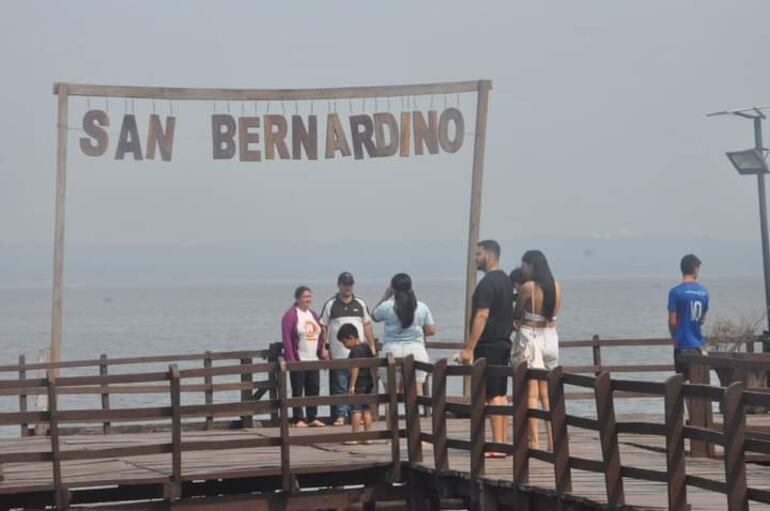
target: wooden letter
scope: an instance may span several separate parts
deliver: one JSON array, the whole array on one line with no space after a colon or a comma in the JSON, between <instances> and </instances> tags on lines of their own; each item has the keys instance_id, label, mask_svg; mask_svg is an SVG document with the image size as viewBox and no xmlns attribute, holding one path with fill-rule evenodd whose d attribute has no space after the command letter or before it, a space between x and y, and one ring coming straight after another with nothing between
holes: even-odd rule
<instances>
[{"instance_id":1,"label":"wooden letter","mask_svg":"<svg viewBox=\"0 0 770 511\"><path fill-rule=\"evenodd\" d=\"M401 112L401 126L400 149L400 157L408 157L410 153L411 125L411 116L409 112Z\"/></svg>"},{"instance_id":2,"label":"wooden letter","mask_svg":"<svg viewBox=\"0 0 770 511\"><path fill-rule=\"evenodd\" d=\"M211 119L212 129L213 159L230 159L235 155L236 149L234 138L236 129L236 125L234 117L228 114L214 114Z\"/></svg>"},{"instance_id":3,"label":"wooden letter","mask_svg":"<svg viewBox=\"0 0 770 511\"><path fill-rule=\"evenodd\" d=\"M289 159L290 155L285 140L287 133L287 122L285 117L281 115L265 115L264 118L265 123L264 127L265 131L265 159L274 159L276 147L281 159ZM277 131L272 128L277 126Z\"/></svg>"},{"instance_id":4,"label":"wooden letter","mask_svg":"<svg viewBox=\"0 0 770 511\"><path fill-rule=\"evenodd\" d=\"M131 114L124 115L115 158L117 160L123 160L126 152L131 152L135 160L143 160L142 153L135 116Z\"/></svg>"},{"instance_id":5,"label":"wooden letter","mask_svg":"<svg viewBox=\"0 0 770 511\"><path fill-rule=\"evenodd\" d=\"M306 128L303 122L302 117L295 114L292 118L292 157L297 160L301 159L301 153L303 146L308 160L318 160L317 122L317 115L310 115L308 118L308 127Z\"/></svg>"},{"instance_id":6,"label":"wooden letter","mask_svg":"<svg viewBox=\"0 0 770 511\"><path fill-rule=\"evenodd\" d=\"M455 108L449 108L441 113L439 120L438 136L440 145L443 150L448 153L456 153L462 146L464 138L464 120L461 112ZM454 139L450 141L448 128L451 121L453 121L455 126L455 132Z\"/></svg>"},{"instance_id":7,"label":"wooden letter","mask_svg":"<svg viewBox=\"0 0 770 511\"><path fill-rule=\"evenodd\" d=\"M387 157L395 155L398 151L399 137L399 132L397 122L394 116L389 113L375 113L373 116L375 135L375 141L377 152L376 156L381 157ZM389 130L388 141L386 144L385 127Z\"/></svg>"},{"instance_id":8,"label":"wooden letter","mask_svg":"<svg viewBox=\"0 0 770 511\"><path fill-rule=\"evenodd\" d=\"M151 114L148 130L148 136L146 150L146 158L151 160L155 158L156 147L160 149L161 157L163 161L171 161L175 126L175 116L166 116L166 128L164 131L161 123L160 118L157 114Z\"/></svg>"},{"instance_id":9,"label":"wooden letter","mask_svg":"<svg viewBox=\"0 0 770 511\"><path fill-rule=\"evenodd\" d=\"M328 159L334 159L336 151L339 151L343 157L348 157L351 153L346 137L338 116L335 112L327 115L326 145L325 158Z\"/></svg>"},{"instance_id":10,"label":"wooden letter","mask_svg":"<svg viewBox=\"0 0 770 511\"><path fill-rule=\"evenodd\" d=\"M369 157L377 157L377 150L373 141L374 129L372 120L370 116L365 114L350 116L351 135L353 146L354 159L363 159L363 148L365 147ZM363 126L363 132L359 129Z\"/></svg>"},{"instance_id":11,"label":"wooden letter","mask_svg":"<svg viewBox=\"0 0 770 511\"><path fill-rule=\"evenodd\" d=\"M249 150L249 143L259 143L259 132L249 132L250 128L260 128L260 117L239 117L238 121L239 145L239 153L240 161L261 161L261 150Z\"/></svg>"},{"instance_id":12,"label":"wooden letter","mask_svg":"<svg viewBox=\"0 0 770 511\"><path fill-rule=\"evenodd\" d=\"M88 156L97 157L102 155L106 152L108 145L108 136L107 131L102 127L109 126L109 118L106 112L99 110L90 110L83 116L83 130L87 135L95 140L95 145L88 136L80 138L80 147L83 153Z\"/></svg>"},{"instance_id":13,"label":"wooden letter","mask_svg":"<svg viewBox=\"0 0 770 511\"><path fill-rule=\"evenodd\" d=\"M438 139L437 112L432 110L428 112L428 121L427 125L422 112L416 111L413 112L414 139L415 147L415 154L419 155L423 155L423 141L427 147L430 154L438 154Z\"/></svg>"}]
</instances>

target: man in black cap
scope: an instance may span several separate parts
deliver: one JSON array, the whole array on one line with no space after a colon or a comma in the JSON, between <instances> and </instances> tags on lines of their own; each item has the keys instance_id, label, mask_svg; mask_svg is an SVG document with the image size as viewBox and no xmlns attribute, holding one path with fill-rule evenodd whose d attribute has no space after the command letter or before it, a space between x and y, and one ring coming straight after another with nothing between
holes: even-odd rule
<instances>
[{"instance_id":1,"label":"man in black cap","mask_svg":"<svg viewBox=\"0 0 770 511\"><path fill-rule=\"evenodd\" d=\"M343 272L338 277L337 281L339 293L325 302L320 317L320 323L324 331L324 338L328 340L330 347L330 359L347 359L349 352L337 338L337 333L340 327L345 324L353 324L359 332L364 332L365 341L370 345L372 353L376 353L373 337L371 317L365 302L353 294L354 280L353 275L349 272ZM344 369L337 370L331 369L329 373L329 387L331 395L348 394L348 370ZM341 426L345 424L349 411L349 405L331 405L331 412L335 426Z\"/></svg>"}]
</instances>

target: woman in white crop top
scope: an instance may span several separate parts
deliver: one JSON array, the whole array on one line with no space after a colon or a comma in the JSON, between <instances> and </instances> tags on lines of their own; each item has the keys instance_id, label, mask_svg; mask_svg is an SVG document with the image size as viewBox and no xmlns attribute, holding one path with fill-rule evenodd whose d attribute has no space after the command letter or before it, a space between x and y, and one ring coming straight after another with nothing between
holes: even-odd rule
<instances>
[{"instance_id":1,"label":"woman in white crop top","mask_svg":"<svg viewBox=\"0 0 770 511\"><path fill-rule=\"evenodd\" d=\"M558 365L558 336L555 325L561 302L561 288L558 282L554 279L544 254L536 249L525 253L522 258L522 269L526 280L520 287L514 313L514 325L516 332L513 354L514 361L526 361L529 368L552 370ZM528 384L528 406L535 409L539 403L545 411L550 409L546 381L530 380ZM539 448L538 420L530 418L530 448ZM550 451L553 447L553 440L550 422L546 422L547 444Z\"/></svg>"}]
</instances>

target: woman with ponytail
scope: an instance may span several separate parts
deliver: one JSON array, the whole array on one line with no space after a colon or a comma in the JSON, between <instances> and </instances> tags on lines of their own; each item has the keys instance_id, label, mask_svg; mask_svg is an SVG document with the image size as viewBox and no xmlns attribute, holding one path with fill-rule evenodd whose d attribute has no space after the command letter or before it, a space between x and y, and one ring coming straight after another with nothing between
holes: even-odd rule
<instances>
[{"instance_id":1,"label":"woman with ponytail","mask_svg":"<svg viewBox=\"0 0 770 511\"><path fill-rule=\"evenodd\" d=\"M403 358L409 355L413 355L416 361L429 362L428 356L425 346L425 338L436 333L436 326L429 308L423 303L418 301L412 287L412 281L409 275L400 272L392 278L390 284L382 298L372 313L372 319L377 322L384 322L384 328L382 356L386 358L389 353L398 358ZM419 393L426 376L425 371L417 371L416 376Z\"/></svg>"},{"instance_id":2,"label":"woman with ponytail","mask_svg":"<svg viewBox=\"0 0 770 511\"><path fill-rule=\"evenodd\" d=\"M529 250L523 255L521 268L526 280L520 287L514 313L514 323L517 330L514 346L514 360L525 360L529 368L545 369L550 370L558 366L558 335L556 329L556 321L561 305L561 287L552 274L545 256L540 250ZM530 380L528 384L528 406L535 409L540 403L544 410L550 410L547 385L545 381ZM530 436L529 447L539 449L538 419L530 418ZM553 450L553 440L550 422L546 422L546 429L548 450Z\"/></svg>"}]
</instances>

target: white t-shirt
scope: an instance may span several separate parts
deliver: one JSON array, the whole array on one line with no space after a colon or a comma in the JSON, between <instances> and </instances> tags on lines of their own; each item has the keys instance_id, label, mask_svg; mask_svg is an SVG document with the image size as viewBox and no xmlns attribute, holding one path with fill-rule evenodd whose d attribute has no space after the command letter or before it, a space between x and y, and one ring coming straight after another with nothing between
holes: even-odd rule
<instances>
[{"instance_id":1,"label":"white t-shirt","mask_svg":"<svg viewBox=\"0 0 770 511\"><path fill-rule=\"evenodd\" d=\"M318 360L317 352L319 336L321 332L321 328L319 324L315 319L310 311L303 311L297 308L297 332L299 341L297 353L300 361L313 361Z\"/></svg>"},{"instance_id":2,"label":"white t-shirt","mask_svg":"<svg viewBox=\"0 0 770 511\"><path fill-rule=\"evenodd\" d=\"M321 324L327 327L328 337L328 341L330 348L330 354L332 359L343 359L348 358L349 350L336 338L340 327L344 324L349 323L354 325L358 331L359 338L362 342L366 342L364 334L364 326L371 323L371 318L365 302L361 299L354 296L349 303L344 303L338 295L328 300L325 304L320 315L320 320Z\"/></svg>"}]
</instances>

